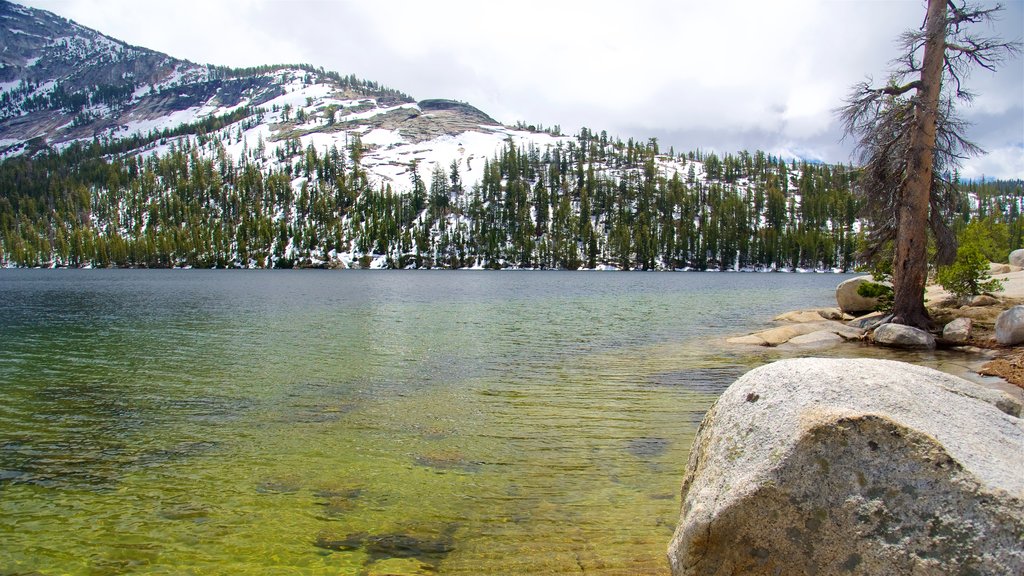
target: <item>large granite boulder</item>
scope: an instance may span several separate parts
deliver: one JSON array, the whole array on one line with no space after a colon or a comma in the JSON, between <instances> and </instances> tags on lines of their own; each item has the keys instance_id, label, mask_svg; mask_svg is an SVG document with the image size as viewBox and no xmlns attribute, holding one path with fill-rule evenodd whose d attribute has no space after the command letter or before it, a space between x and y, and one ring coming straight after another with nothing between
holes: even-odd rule
<instances>
[{"instance_id":1,"label":"large granite boulder","mask_svg":"<svg viewBox=\"0 0 1024 576\"><path fill-rule=\"evenodd\" d=\"M782 361L755 369L732 384L705 416L693 445L683 485L681 519L668 550L673 575L736 574L1024 574L1024 549L1019 536L1024 533L1024 430L1020 402L1007 395L928 368L888 360L811 358Z\"/></svg>"},{"instance_id":2,"label":"large granite boulder","mask_svg":"<svg viewBox=\"0 0 1024 576\"><path fill-rule=\"evenodd\" d=\"M1017 305L999 314L995 322L996 338L998 343L1004 345L1016 345L1024 342L1024 305Z\"/></svg>"},{"instance_id":3,"label":"large granite boulder","mask_svg":"<svg viewBox=\"0 0 1024 576\"><path fill-rule=\"evenodd\" d=\"M914 349L923 349L930 350L936 348L936 340L929 332L913 327L899 324L887 323L876 328L873 334L873 339L876 344L893 348Z\"/></svg>"},{"instance_id":4,"label":"large granite boulder","mask_svg":"<svg viewBox=\"0 0 1024 576\"><path fill-rule=\"evenodd\" d=\"M853 314L872 311L878 306L878 299L865 297L858 294L858 288L863 284L873 282L872 276L860 276L841 282L836 289L836 301L841 311L848 314Z\"/></svg>"},{"instance_id":5,"label":"large granite boulder","mask_svg":"<svg viewBox=\"0 0 1024 576\"><path fill-rule=\"evenodd\" d=\"M1013 250L1009 255L1009 265L1024 268L1024 249Z\"/></svg>"}]
</instances>

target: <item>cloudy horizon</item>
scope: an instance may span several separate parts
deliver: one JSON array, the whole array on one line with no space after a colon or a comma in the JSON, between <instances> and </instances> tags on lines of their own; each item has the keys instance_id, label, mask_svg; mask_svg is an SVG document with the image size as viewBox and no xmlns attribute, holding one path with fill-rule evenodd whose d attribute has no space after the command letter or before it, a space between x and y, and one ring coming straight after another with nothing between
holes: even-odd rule
<instances>
[{"instance_id":1,"label":"cloudy horizon","mask_svg":"<svg viewBox=\"0 0 1024 576\"><path fill-rule=\"evenodd\" d=\"M831 163L850 163L852 143L845 140L834 112L854 83L869 78L884 83L889 62L899 54L895 39L904 29L919 27L925 14L922 0L883 0L864 2L793 0L772 3L733 1L707 2L637 0L633 3L522 0L513 5L457 1L368 3L321 0L191 0L137 2L130 0L21 0L23 4L50 11L121 40L195 62L239 67L281 63L306 63L385 84L420 99L447 98L469 102L503 123L559 125L567 135L586 127L625 139L657 137L662 149L732 151L756 149ZM975 70L967 82L978 98L960 111L973 125L969 136L989 153L963 162L963 177L1024 178L1024 61L1019 57L1003 64L997 71ZM996 23L979 30L1014 41L1024 37L1024 0L1010 0Z\"/></svg>"}]
</instances>

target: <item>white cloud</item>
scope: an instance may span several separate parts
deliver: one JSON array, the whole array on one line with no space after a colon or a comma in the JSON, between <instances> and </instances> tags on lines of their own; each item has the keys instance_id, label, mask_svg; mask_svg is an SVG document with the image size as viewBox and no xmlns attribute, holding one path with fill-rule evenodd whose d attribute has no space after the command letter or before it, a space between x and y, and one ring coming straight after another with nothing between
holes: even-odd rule
<instances>
[{"instance_id":1,"label":"white cloud","mask_svg":"<svg viewBox=\"0 0 1024 576\"><path fill-rule=\"evenodd\" d=\"M847 161L849 144L839 144L841 134L833 113L852 84L869 76L884 82L886 66L897 53L895 39L902 30L920 25L925 10L921 1L879 0L870 2L793 0L770 2L727 0L714 2L637 0L631 2L524 0L511 4L493 2L392 0L388 2L216 0L178 0L171 2L124 0L32 0L26 3L53 11L127 41L196 61L237 66L302 61L381 82L421 98L442 97L468 101L505 123L521 120L575 130L583 125L625 137L660 135L664 146L729 149L731 143L761 149L801 149L830 161ZM998 73L977 72L969 79L979 98L964 114L970 120L998 129L988 118L999 117L1019 134L1024 133L1024 119L1011 114L1024 100L1024 67L1019 59L1004 66ZM1024 2L1013 0L994 32L1010 38L1024 37ZM1006 138L988 141L989 128L978 127L973 136L985 147L1006 147Z\"/></svg>"},{"instance_id":2,"label":"white cloud","mask_svg":"<svg viewBox=\"0 0 1024 576\"><path fill-rule=\"evenodd\" d=\"M989 150L986 155L966 161L960 172L962 178L976 180L984 178L1024 179L1024 145L1013 147L1002 147Z\"/></svg>"}]
</instances>

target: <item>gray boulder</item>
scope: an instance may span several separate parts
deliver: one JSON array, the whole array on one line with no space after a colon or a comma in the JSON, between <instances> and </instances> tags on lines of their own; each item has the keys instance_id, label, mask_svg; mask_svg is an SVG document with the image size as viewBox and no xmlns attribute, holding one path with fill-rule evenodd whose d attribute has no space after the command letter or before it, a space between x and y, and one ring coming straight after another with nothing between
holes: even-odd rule
<instances>
[{"instance_id":1,"label":"gray boulder","mask_svg":"<svg viewBox=\"0 0 1024 576\"><path fill-rule=\"evenodd\" d=\"M821 349L833 347L846 341L843 337L835 332L827 330L823 330L799 336L798 336L779 346L781 350L798 349Z\"/></svg>"},{"instance_id":2,"label":"gray boulder","mask_svg":"<svg viewBox=\"0 0 1024 576\"><path fill-rule=\"evenodd\" d=\"M1009 264L1012 266L1020 267L1024 268L1024 249L1013 250L1009 255Z\"/></svg>"},{"instance_id":3,"label":"gray boulder","mask_svg":"<svg viewBox=\"0 0 1024 576\"><path fill-rule=\"evenodd\" d=\"M675 576L714 574L1024 574L1024 550L1019 539L1024 530L1024 474L1020 473L1024 436L1019 400L928 368L886 360L813 358L782 361L751 371L729 387L704 418L692 448L682 488L681 517L667 553Z\"/></svg>"},{"instance_id":4,"label":"gray boulder","mask_svg":"<svg viewBox=\"0 0 1024 576\"><path fill-rule=\"evenodd\" d=\"M998 343L1004 345L1016 345L1024 342L1024 305L1017 305L999 314L995 322L996 338Z\"/></svg>"},{"instance_id":5,"label":"gray boulder","mask_svg":"<svg viewBox=\"0 0 1024 576\"><path fill-rule=\"evenodd\" d=\"M857 292L860 285L873 281L871 276L861 276L841 282L837 287L836 292L836 300L839 307L842 312L851 314L863 312L874 311L878 303L877 299L861 296Z\"/></svg>"},{"instance_id":6,"label":"gray boulder","mask_svg":"<svg viewBox=\"0 0 1024 576\"><path fill-rule=\"evenodd\" d=\"M973 326L973 322L971 318L962 317L954 320L945 325L942 333L943 339L953 343L960 344L967 342L970 336Z\"/></svg>"},{"instance_id":7,"label":"gray boulder","mask_svg":"<svg viewBox=\"0 0 1024 576\"><path fill-rule=\"evenodd\" d=\"M1009 273L1013 271L1013 267L1008 264L994 263L990 263L989 268L989 274L993 275L1000 274L1005 274Z\"/></svg>"},{"instance_id":8,"label":"gray boulder","mask_svg":"<svg viewBox=\"0 0 1024 576\"><path fill-rule=\"evenodd\" d=\"M877 327L872 335L875 343L887 347L909 349L933 349L937 346L935 339L929 332L913 327L898 324L888 323Z\"/></svg>"},{"instance_id":9,"label":"gray boulder","mask_svg":"<svg viewBox=\"0 0 1024 576\"><path fill-rule=\"evenodd\" d=\"M977 307L983 307L999 305L1000 301L995 297L985 294L973 296L969 302L970 306Z\"/></svg>"}]
</instances>

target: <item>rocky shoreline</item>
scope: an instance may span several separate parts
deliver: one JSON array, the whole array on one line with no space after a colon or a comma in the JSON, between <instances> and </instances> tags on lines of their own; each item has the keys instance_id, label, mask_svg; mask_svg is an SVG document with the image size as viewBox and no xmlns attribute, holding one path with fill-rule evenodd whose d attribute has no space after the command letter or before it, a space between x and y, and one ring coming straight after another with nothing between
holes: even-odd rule
<instances>
[{"instance_id":1,"label":"rocky shoreline","mask_svg":"<svg viewBox=\"0 0 1024 576\"><path fill-rule=\"evenodd\" d=\"M837 287L837 307L793 311L782 314L772 319L778 326L750 334L728 338L726 342L733 345L768 347L794 352L821 352L853 343L861 347L858 355L862 355L866 343L897 348L932 350L940 349L962 354L975 373L982 376L997 377L1019 388L1019 397L1024 398L1024 347L1019 343L1005 344L997 336L996 325L1000 315L1024 304L1024 269L1006 264L992 264L992 277L1003 282L1003 290L976 297L964 304L937 285L928 286L926 294L929 312L938 325L944 327L941 336L885 323L885 314L878 312L858 313L874 304L856 295L856 286L870 277L860 277L845 281Z\"/></svg>"},{"instance_id":2,"label":"rocky shoreline","mask_svg":"<svg viewBox=\"0 0 1024 576\"><path fill-rule=\"evenodd\" d=\"M1020 473L1024 446L1024 270L998 268L992 274L1004 283L1001 291L961 302L934 286L927 291L928 312L943 330L935 333L891 323L885 313L852 314L873 307L876 303L854 300L863 277L845 281L837 289L837 307L788 312L775 318L776 327L726 340L732 345L790 350L794 356L845 355L873 356L869 358L798 357L781 360L753 369L731 385L706 414L694 440L682 485L680 518L667 552L673 576L708 574L1024 574L1024 552L1019 543L1024 529L1024 477ZM1000 377L1005 387L974 382L918 364L935 362L935 351L968 357L971 371ZM877 357L902 354L909 363Z\"/></svg>"}]
</instances>

